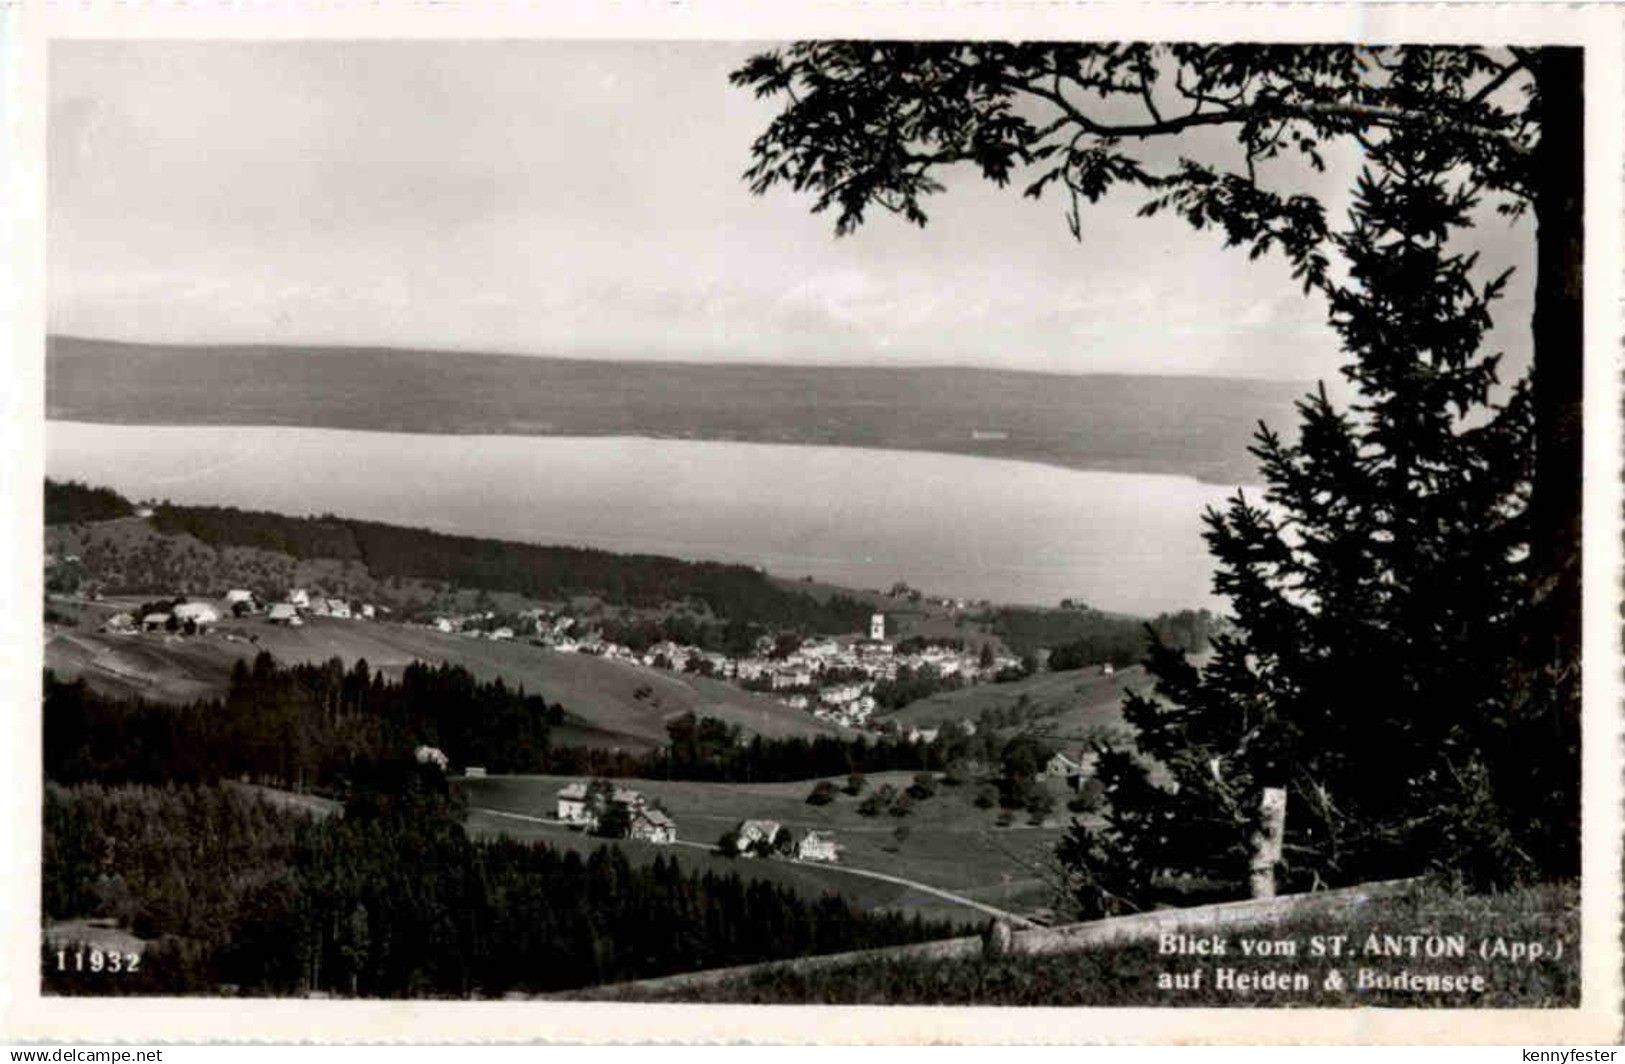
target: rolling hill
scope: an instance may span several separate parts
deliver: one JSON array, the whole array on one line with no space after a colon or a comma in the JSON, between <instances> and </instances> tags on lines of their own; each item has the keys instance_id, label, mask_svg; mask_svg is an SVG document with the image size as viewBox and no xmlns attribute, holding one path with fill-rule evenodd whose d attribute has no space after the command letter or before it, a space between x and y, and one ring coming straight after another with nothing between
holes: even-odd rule
<instances>
[{"instance_id":1,"label":"rolling hill","mask_svg":"<svg viewBox=\"0 0 1625 1064\"><path fill-rule=\"evenodd\" d=\"M1097 668L1041 673L1016 682L978 685L941 693L913 702L889 716L903 726L931 727L954 721L977 720L985 712L1021 709L1022 726L1062 740L1081 739L1088 730L1123 726L1121 708L1124 695L1130 691L1145 692L1152 683L1142 666L1119 669L1113 676L1102 676Z\"/></svg>"},{"instance_id":2,"label":"rolling hill","mask_svg":"<svg viewBox=\"0 0 1625 1064\"><path fill-rule=\"evenodd\" d=\"M348 667L363 657L372 668L392 675L414 660L460 665L483 680L500 679L565 706L567 722L555 732L560 744L650 749L666 740L665 721L688 712L720 718L750 733L769 737L833 735L841 731L778 701L702 677L676 674L587 655L565 654L517 642L494 642L398 625L312 617L303 628L289 629L251 618L225 624L208 636L119 635L63 626L48 627L43 663L65 679L84 678L91 687L108 695L182 701L222 694L234 663L266 650L284 663L325 661L338 656Z\"/></svg>"}]
</instances>

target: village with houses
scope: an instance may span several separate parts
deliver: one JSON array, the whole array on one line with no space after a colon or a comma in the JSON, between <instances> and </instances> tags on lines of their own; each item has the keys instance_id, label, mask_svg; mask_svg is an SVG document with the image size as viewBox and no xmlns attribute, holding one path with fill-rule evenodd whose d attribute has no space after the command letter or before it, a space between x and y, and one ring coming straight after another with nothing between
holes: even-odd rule
<instances>
[{"instance_id":1,"label":"village with houses","mask_svg":"<svg viewBox=\"0 0 1625 1064\"><path fill-rule=\"evenodd\" d=\"M1090 720L1110 718L1124 682L1102 656L1057 670L1032 636L995 627L990 605L927 596L899 583L889 591L857 589L839 631L787 618L758 624L741 639L726 642L687 620L698 613L691 601L631 607L592 596L550 599L445 586L398 586L331 565L218 559L161 536L140 512L98 528L57 531L46 560L48 655L63 673L143 697L193 698L234 662L259 652L287 662L363 664L392 684L411 661L472 669L482 682L501 676L522 699L547 694L549 727L568 737L550 748L545 737L524 754L442 731L418 755L459 800L473 836L534 838L584 856L608 845L642 862L678 853L694 867L726 873L731 866L814 894L833 889L884 909L906 894L906 907L954 919L993 907L1042 919L1047 889L1024 863L1035 847L1052 844L1071 815L1091 816L1100 807ZM1067 622L1082 610L1065 602L1043 616ZM681 749L674 725L686 719L694 730Z\"/></svg>"},{"instance_id":2,"label":"village with houses","mask_svg":"<svg viewBox=\"0 0 1625 1064\"><path fill-rule=\"evenodd\" d=\"M590 619L564 611L533 607L505 618L491 610L437 616L407 623L442 634L501 642L520 641L558 654L582 654L675 673L694 673L774 697L787 706L829 724L859 731L875 729L877 684L894 681L903 671L961 685L990 682L1021 667L1021 659L986 648L977 653L952 644L915 641L905 648L888 639L887 615L875 612L864 635L803 637L789 633L760 636L751 655L735 656L667 640L641 651L604 637ZM228 640L239 638L222 625L254 617L273 625L301 628L312 618L362 622L392 621L392 607L377 603L328 596L296 586L272 601L247 588L230 588L213 597L186 595L111 614L100 626L105 633L183 637L219 633ZM936 728L913 729L907 737L928 743L936 737ZM78 561L74 556L47 557L47 566Z\"/></svg>"},{"instance_id":3,"label":"village with houses","mask_svg":"<svg viewBox=\"0 0 1625 1064\"><path fill-rule=\"evenodd\" d=\"M438 632L497 640L523 639L559 653L586 654L679 673L694 673L733 683L746 690L769 693L793 709L806 711L819 720L857 730L871 729L878 705L874 693L877 683L895 680L903 669L956 680L964 684L988 682L1021 666L1020 660L1006 653L975 653L946 644L926 644L904 651L888 639L886 614L874 613L865 636L835 637L761 636L753 654L736 657L671 641L655 643L642 652L603 637L586 619L564 612L536 609L520 614L520 622L533 630L520 637L512 626L482 627L496 616L491 613L436 618L430 623ZM935 734L927 730L914 737L929 742Z\"/></svg>"}]
</instances>

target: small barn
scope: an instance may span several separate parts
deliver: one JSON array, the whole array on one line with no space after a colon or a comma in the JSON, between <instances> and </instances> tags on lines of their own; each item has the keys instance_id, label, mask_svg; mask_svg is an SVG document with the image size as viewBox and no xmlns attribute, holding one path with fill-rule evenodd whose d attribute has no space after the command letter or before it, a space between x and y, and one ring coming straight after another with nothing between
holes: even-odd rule
<instances>
[{"instance_id":1,"label":"small barn","mask_svg":"<svg viewBox=\"0 0 1625 1064\"><path fill-rule=\"evenodd\" d=\"M177 621L184 622L189 621L200 627L217 623L221 616L220 611L212 604L200 602L186 602L173 607L172 612Z\"/></svg>"},{"instance_id":2,"label":"small barn","mask_svg":"<svg viewBox=\"0 0 1625 1064\"><path fill-rule=\"evenodd\" d=\"M797 856L800 860L834 862L838 860L837 846L832 836L824 832L808 831L797 846Z\"/></svg>"},{"instance_id":3,"label":"small barn","mask_svg":"<svg viewBox=\"0 0 1625 1064\"><path fill-rule=\"evenodd\" d=\"M676 824L664 811L650 807L637 807L632 810L628 832L628 838L659 844L667 844L676 841Z\"/></svg>"},{"instance_id":4,"label":"small barn","mask_svg":"<svg viewBox=\"0 0 1625 1064\"><path fill-rule=\"evenodd\" d=\"M569 784L557 792L557 819L569 824L589 824L593 819L587 807L587 785L583 782L577 781Z\"/></svg>"},{"instance_id":5,"label":"small barn","mask_svg":"<svg viewBox=\"0 0 1625 1064\"><path fill-rule=\"evenodd\" d=\"M171 614L166 612L156 612L147 614L142 618L141 627L143 631L149 632L165 630L173 618Z\"/></svg>"}]
</instances>

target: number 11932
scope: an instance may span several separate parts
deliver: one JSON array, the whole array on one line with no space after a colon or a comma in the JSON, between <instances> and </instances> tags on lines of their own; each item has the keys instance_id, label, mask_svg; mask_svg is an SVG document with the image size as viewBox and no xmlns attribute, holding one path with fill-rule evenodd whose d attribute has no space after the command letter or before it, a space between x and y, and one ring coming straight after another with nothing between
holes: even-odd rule
<instances>
[{"instance_id":1,"label":"number 11932","mask_svg":"<svg viewBox=\"0 0 1625 1064\"><path fill-rule=\"evenodd\" d=\"M135 952L124 953L93 948L61 949L56 951L56 965L59 972L81 972L123 974L134 973L139 967L141 955Z\"/></svg>"}]
</instances>

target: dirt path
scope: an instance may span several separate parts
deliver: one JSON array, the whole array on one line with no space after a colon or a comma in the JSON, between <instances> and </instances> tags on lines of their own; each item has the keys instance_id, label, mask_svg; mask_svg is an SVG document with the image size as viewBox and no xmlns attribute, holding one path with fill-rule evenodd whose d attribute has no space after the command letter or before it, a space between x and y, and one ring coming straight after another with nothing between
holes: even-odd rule
<instances>
[{"instance_id":1,"label":"dirt path","mask_svg":"<svg viewBox=\"0 0 1625 1064\"><path fill-rule=\"evenodd\" d=\"M781 859L794 863L896 884L983 912L1021 927L1038 927L1033 921L982 902L917 881L879 872L836 863L803 861L792 859ZM560 820L510 812L483 807L470 807L470 811L533 823L562 827L568 826ZM675 839L670 845L682 846L714 853L713 845Z\"/></svg>"}]
</instances>

